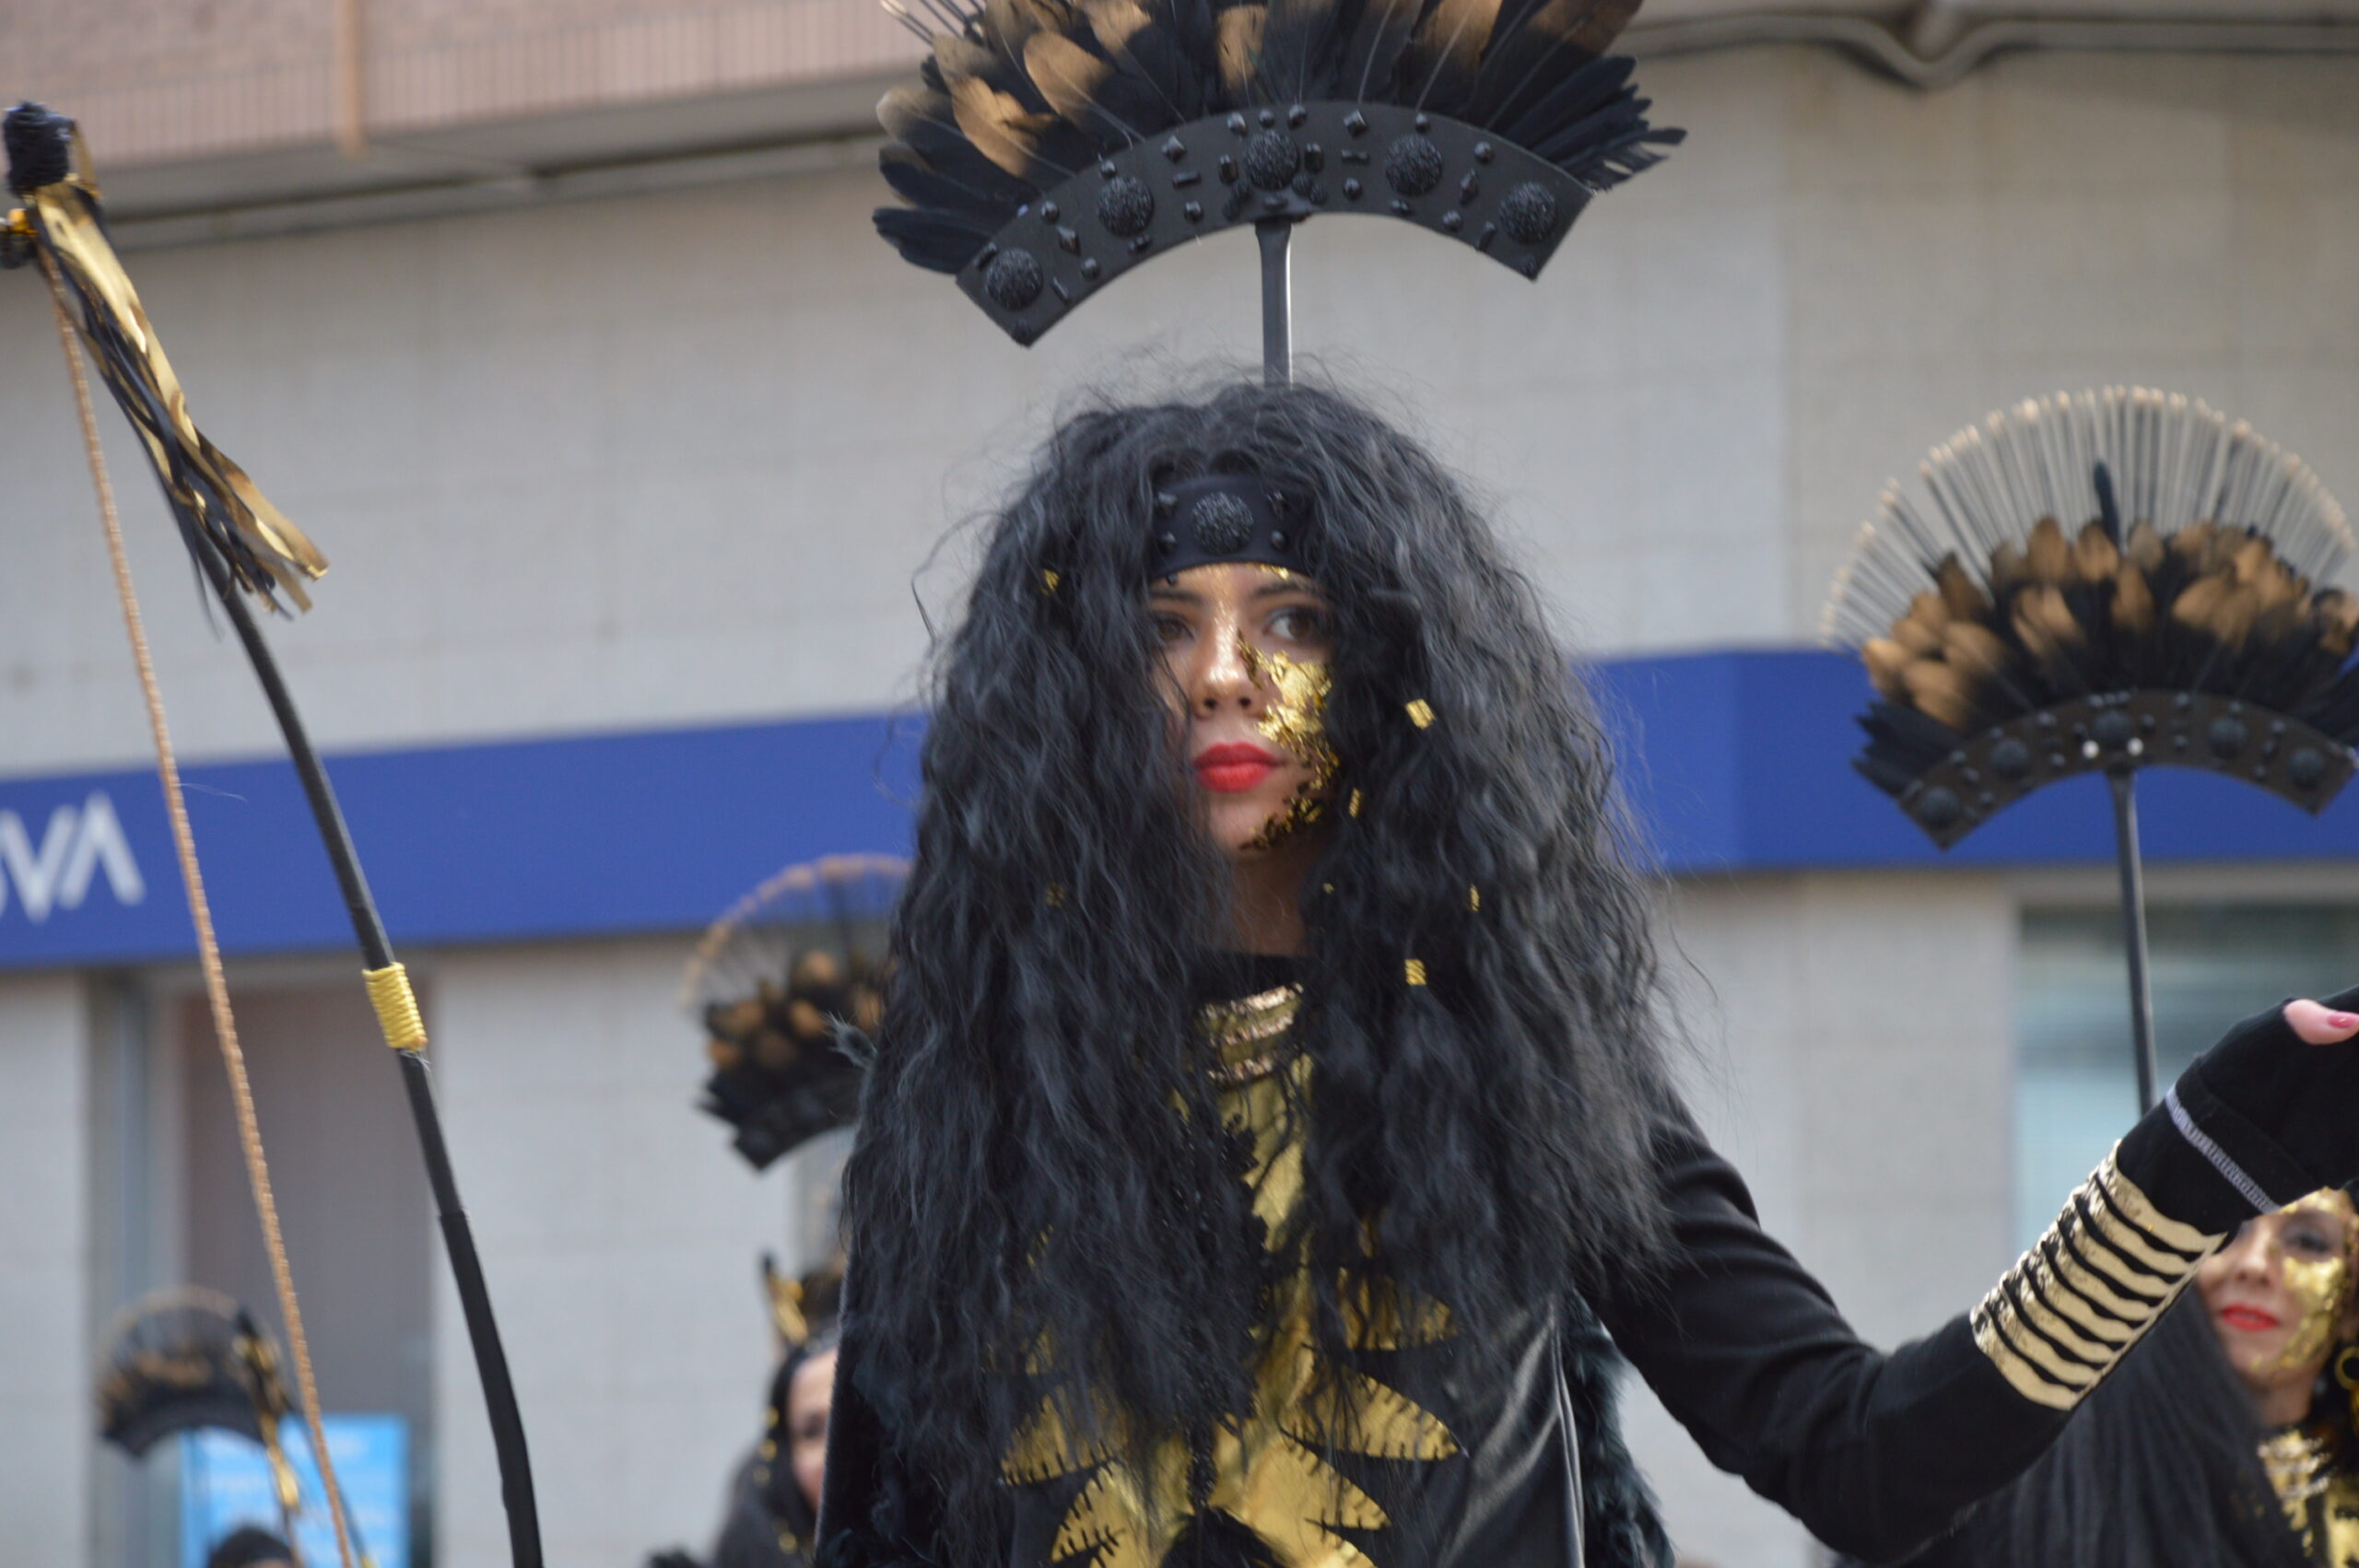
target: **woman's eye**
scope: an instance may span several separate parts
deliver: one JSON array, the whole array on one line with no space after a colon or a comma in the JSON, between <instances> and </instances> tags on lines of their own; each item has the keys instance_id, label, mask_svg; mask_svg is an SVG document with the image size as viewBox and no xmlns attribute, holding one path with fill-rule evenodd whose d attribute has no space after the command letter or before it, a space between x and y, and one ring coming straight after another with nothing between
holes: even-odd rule
<instances>
[{"instance_id":1,"label":"woman's eye","mask_svg":"<svg viewBox=\"0 0 2359 1568\"><path fill-rule=\"evenodd\" d=\"M1157 640L1167 646L1185 639L1190 630L1186 622L1179 616L1168 614L1156 614L1152 617L1152 623Z\"/></svg>"},{"instance_id":2,"label":"woman's eye","mask_svg":"<svg viewBox=\"0 0 2359 1568\"><path fill-rule=\"evenodd\" d=\"M2326 1256L2335 1251L2332 1242L2322 1234L2305 1229L2289 1229L2284 1239L2289 1249L2313 1256Z\"/></svg>"},{"instance_id":3,"label":"woman's eye","mask_svg":"<svg viewBox=\"0 0 2359 1568\"><path fill-rule=\"evenodd\" d=\"M1272 616L1269 626L1273 634L1297 642L1323 641L1327 636L1327 622L1323 613L1307 606L1290 606L1278 611Z\"/></svg>"}]
</instances>

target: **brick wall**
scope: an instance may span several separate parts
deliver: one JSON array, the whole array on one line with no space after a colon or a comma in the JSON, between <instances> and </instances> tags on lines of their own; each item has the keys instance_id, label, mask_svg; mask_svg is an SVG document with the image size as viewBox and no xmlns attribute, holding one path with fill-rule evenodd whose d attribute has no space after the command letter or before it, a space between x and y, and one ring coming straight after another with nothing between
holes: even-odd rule
<instances>
[{"instance_id":1,"label":"brick wall","mask_svg":"<svg viewBox=\"0 0 2359 1568\"><path fill-rule=\"evenodd\" d=\"M371 138L394 138L416 131L799 84L888 69L913 57L914 42L871 0L361 0L364 116ZM45 100L76 115L108 168L124 167L325 142L335 125L336 35L332 0L77 0L71 5L0 7L0 91Z\"/></svg>"}]
</instances>

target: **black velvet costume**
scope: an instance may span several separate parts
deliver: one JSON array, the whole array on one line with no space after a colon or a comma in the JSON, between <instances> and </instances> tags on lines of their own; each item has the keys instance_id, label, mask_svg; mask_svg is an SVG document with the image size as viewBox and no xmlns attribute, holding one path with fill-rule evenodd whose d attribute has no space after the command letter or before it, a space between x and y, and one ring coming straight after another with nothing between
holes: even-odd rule
<instances>
[{"instance_id":1,"label":"black velvet costume","mask_svg":"<svg viewBox=\"0 0 2359 1568\"><path fill-rule=\"evenodd\" d=\"M2187 1071L2170 1102L2140 1121L2061 1222L1978 1309L1889 1354L1860 1342L1819 1284L1758 1223L1743 1181L1683 1117L1659 1126L1655 1166L1674 1240L1667 1270L1594 1301L1594 1318L1711 1458L1839 1548L1884 1562L1904 1556L2038 1456L2066 1422L2070 1385L2103 1375L2074 1353L2041 1303L2065 1305L2059 1258L2098 1260L2110 1243L2090 1216L2133 1190L2152 1203L2129 1237L2131 1249L2184 1265L2154 1269L2154 1302L2167 1304L2201 1256L2156 1214L2217 1239L2255 1211L2248 1183L2283 1201L2312 1189L2350 1158L2351 1137L2324 1126L2318 1108L2353 1104L2359 1052L2302 1047L2273 1010L2241 1025ZM1447 1335L1382 1352L1367 1363L1449 1432L1449 1455L1423 1460L1354 1455L1348 1421L1327 1423L1334 1467L1346 1478L1339 1518L1363 1492L1390 1521L1373 1531L1337 1525L1323 1533L1385 1568L1598 1568L1666 1564L1669 1552L1612 1430L1589 1309L1572 1296L1536 1315L1496 1375L1474 1375ZM926 1481L905 1472L862 1390L862 1342L855 1293L839 1368L823 1526L827 1568L929 1562L938 1533L957 1527L931 1514ZM1073 1562L1156 1563L1160 1549L1142 1541L1056 1539L1094 1473L1086 1469L1018 1486L1003 1561L1012 1568ZM1225 1516L1172 1562L1300 1566L1349 1557L1306 1553Z\"/></svg>"}]
</instances>

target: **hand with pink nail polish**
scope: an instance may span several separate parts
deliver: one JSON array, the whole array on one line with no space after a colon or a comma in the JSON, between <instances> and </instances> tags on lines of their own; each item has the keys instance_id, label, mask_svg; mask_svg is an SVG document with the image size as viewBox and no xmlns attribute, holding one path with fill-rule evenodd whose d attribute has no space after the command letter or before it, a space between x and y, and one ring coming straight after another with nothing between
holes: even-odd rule
<instances>
[{"instance_id":1,"label":"hand with pink nail polish","mask_svg":"<svg viewBox=\"0 0 2359 1568\"><path fill-rule=\"evenodd\" d=\"M2284 1003L2282 1015L2301 1040L2313 1045L2341 1044L2359 1034L2359 1013L2331 1010L2317 1000L2298 1000Z\"/></svg>"},{"instance_id":2,"label":"hand with pink nail polish","mask_svg":"<svg viewBox=\"0 0 2359 1568\"><path fill-rule=\"evenodd\" d=\"M2324 999L2289 1000L2241 1022L2188 1067L2157 1108L2123 1140L2120 1166L2172 1215L2208 1232L2228 1231L2251 1213L2279 1208L2313 1190L2359 1181L2359 991L2358 987Z\"/></svg>"}]
</instances>

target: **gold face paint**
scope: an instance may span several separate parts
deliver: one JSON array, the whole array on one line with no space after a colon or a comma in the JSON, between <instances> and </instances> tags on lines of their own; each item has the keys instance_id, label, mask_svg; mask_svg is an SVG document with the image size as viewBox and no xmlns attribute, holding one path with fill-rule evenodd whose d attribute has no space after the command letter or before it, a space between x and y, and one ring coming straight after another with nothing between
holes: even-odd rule
<instances>
[{"instance_id":1,"label":"gold face paint","mask_svg":"<svg viewBox=\"0 0 2359 1568\"><path fill-rule=\"evenodd\" d=\"M1326 803L1325 793L1341 763L1327 739L1324 723L1325 703L1332 683L1324 662L1295 660L1281 652L1259 650L1240 634L1236 646L1239 661L1255 685L1273 695L1255 726L1263 736L1311 770L1282 812L1272 817L1246 848L1266 848L1320 818Z\"/></svg>"},{"instance_id":2,"label":"gold face paint","mask_svg":"<svg viewBox=\"0 0 2359 1568\"><path fill-rule=\"evenodd\" d=\"M2307 1210L2331 1218L2343 1236L2341 1249L2330 1258L2283 1257L2281 1270L2285 1290L2301 1314L2272 1369L2290 1372L2319 1355L2331 1342L2352 1296L2351 1233L2353 1215L2351 1200L2338 1189L2328 1189L2291 1206L2294 1211Z\"/></svg>"}]
</instances>

